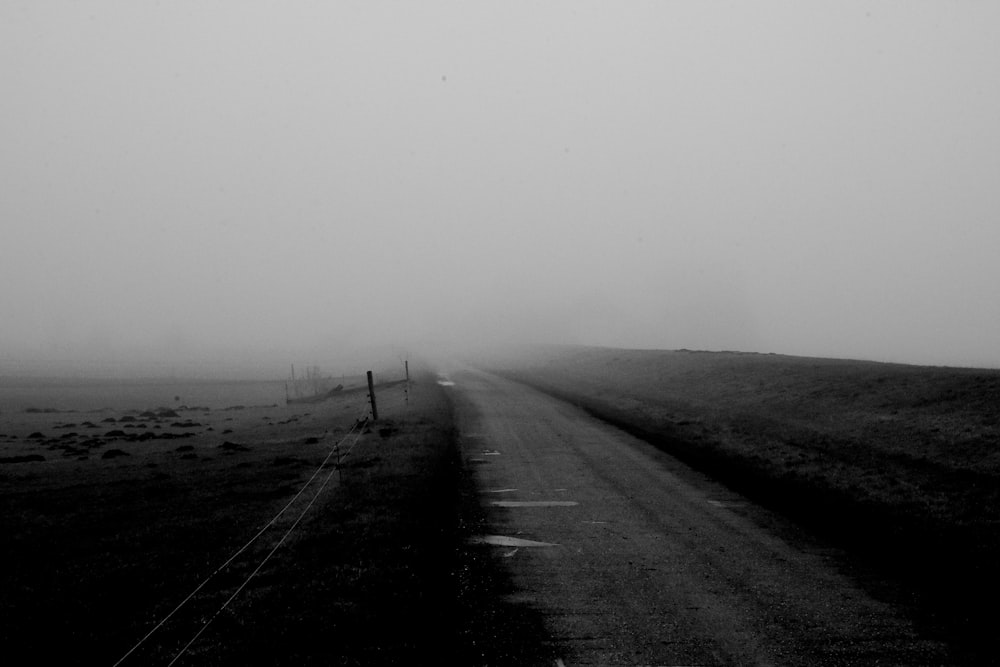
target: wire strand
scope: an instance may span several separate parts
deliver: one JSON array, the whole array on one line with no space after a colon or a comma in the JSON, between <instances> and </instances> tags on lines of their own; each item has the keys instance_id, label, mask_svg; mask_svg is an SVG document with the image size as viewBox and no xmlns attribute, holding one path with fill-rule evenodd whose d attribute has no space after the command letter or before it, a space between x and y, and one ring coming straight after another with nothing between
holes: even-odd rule
<instances>
[{"instance_id":1,"label":"wire strand","mask_svg":"<svg viewBox=\"0 0 1000 667\"><path fill-rule=\"evenodd\" d=\"M112 666L117 667L139 648L171 618L208 584L214 577L227 567L273 525L302 494L313 481L342 443L346 441L357 428L366 424L369 420L365 419L357 421L342 439L335 444L313 474L285 506L239 549L196 586L194 590L189 594L172 610L165 616L144 636Z\"/></svg>"},{"instance_id":2,"label":"wire strand","mask_svg":"<svg viewBox=\"0 0 1000 667\"><path fill-rule=\"evenodd\" d=\"M209 626L227 607L240 593L259 572L277 551L298 525L326 487L336 469L332 469L312 498L293 523L286 531L278 542L250 574L219 608L202 626L169 663L167 667L171 667L197 640ZM348 451L350 452L360 439L362 433L358 433L352 446Z\"/></svg>"}]
</instances>

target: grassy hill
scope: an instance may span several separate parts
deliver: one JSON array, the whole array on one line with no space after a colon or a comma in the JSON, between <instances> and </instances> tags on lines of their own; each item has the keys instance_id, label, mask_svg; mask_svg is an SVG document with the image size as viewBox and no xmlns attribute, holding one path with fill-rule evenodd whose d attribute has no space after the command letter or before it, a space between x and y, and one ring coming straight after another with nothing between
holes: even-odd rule
<instances>
[{"instance_id":1,"label":"grassy hill","mask_svg":"<svg viewBox=\"0 0 1000 667\"><path fill-rule=\"evenodd\" d=\"M843 544L918 595L927 622L941 626L967 646L986 640L994 619L989 609L1000 582L995 570L1000 548L1000 371L913 366L857 361L724 352L660 351L565 347L545 349L517 362L492 360L494 369L582 406L591 413L651 442L756 500L797 520L808 529Z\"/></svg>"}]
</instances>

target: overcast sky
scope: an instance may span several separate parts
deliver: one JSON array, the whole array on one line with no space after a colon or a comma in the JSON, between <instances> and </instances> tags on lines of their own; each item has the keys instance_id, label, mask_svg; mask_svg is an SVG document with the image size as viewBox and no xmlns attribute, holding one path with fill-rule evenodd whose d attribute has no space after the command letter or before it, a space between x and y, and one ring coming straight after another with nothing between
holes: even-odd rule
<instances>
[{"instance_id":1,"label":"overcast sky","mask_svg":"<svg viewBox=\"0 0 1000 667\"><path fill-rule=\"evenodd\" d=\"M6 0L0 4L0 313L0 373L23 369L26 360L238 357L319 363L302 357L374 342L407 348L441 339L532 340L650 348L728 349L939 364L1000 366L1000 2L763 2L552 2L44 1Z\"/></svg>"}]
</instances>

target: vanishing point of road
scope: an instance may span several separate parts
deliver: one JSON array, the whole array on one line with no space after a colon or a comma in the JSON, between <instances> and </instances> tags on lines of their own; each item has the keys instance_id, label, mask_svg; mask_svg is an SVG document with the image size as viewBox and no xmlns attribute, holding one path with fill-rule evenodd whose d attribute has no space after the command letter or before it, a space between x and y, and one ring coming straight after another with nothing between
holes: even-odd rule
<instances>
[{"instance_id":1,"label":"vanishing point of road","mask_svg":"<svg viewBox=\"0 0 1000 667\"><path fill-rule=\"evenodd\" d=\"M578 408L517 383L468 368L451 373L463 461L473 470L484 504L490 507L491 534L480 538L498 552L516 589L512 601L539 612L559 665L939 665L951 663L942 644L925 638L894 606L874 598L839 567L837 553L810 540L788 524L649 445L591 417Z\"/></svg>"}]
</instances>

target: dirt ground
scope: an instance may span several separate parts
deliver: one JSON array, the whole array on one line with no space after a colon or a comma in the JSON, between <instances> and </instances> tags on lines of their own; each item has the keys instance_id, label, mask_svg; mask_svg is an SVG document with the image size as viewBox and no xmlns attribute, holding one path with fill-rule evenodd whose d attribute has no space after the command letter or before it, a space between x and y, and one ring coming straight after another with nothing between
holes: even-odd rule
<instances>
[{"instance_id":1,"label":"dirt ground","mask_svg":"<svg viewBox=\"0 0 1000 667\"><path fill-rule=\"evenodd\" d=\"M215 619L184 654L180 664L394 664L442 654L468 656L503 650L504 636L483 642L483 614L497 614L491 587L500 585L484 558L460 550L476 516L475 494L465 491L451 433L451 407L430 375L407 390L400 384L376 389L381 420L357 430L357 420L368 413L366 390L313 405L244 404L248 397L271 399L280 385L217 391L211 404L183 404L179 389L133 383L120 401L122 408L107 407L107 394L96 398L77 385L46 387L47 402L12 391L22 404L3 407L0 425L0 534L4 534L0 592L0 643L12 654L30 656L38 664L113 664L140 643L122 664L167 664L210 618ZM250 577L301 513L302 520L255 576ZM171 617L170 612L216 570L217 574ZM328 457L338 441L342 443L343 466ZM167 621L144 643L139 641L165 617ZM226 606L226 599L245 581L247 586ZM229 567L219 566L249 543ZM296 501L296 495L315 474L315 480Z\"/></svg>"}]
</instances>

